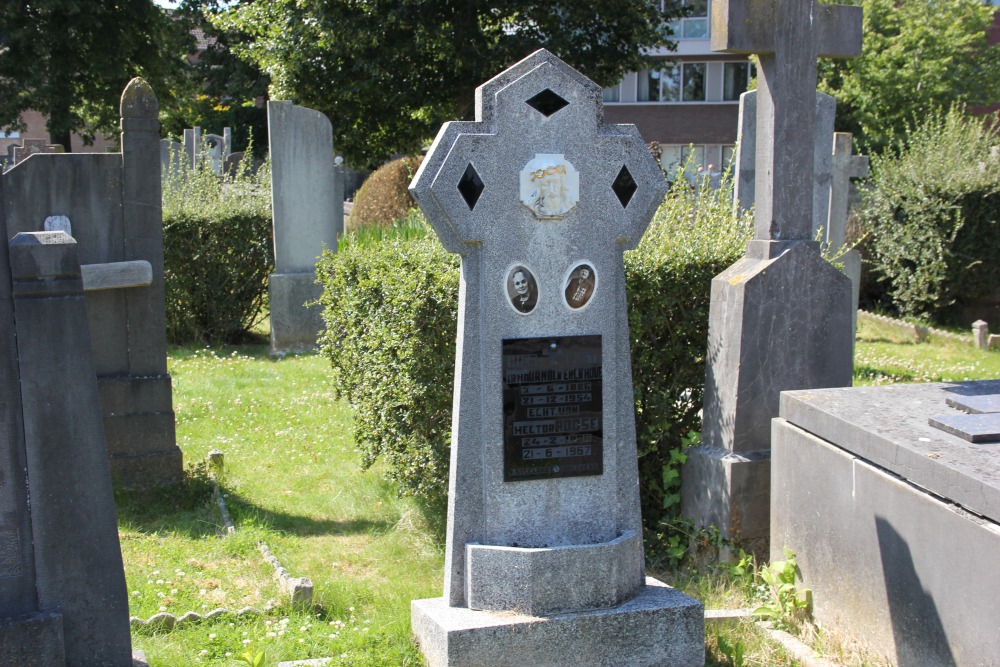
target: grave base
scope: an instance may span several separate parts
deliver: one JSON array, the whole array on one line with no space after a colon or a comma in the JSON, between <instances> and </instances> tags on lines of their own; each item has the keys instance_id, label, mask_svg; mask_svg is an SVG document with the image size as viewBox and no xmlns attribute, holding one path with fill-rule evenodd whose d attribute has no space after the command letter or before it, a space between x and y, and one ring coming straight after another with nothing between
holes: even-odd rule
<instances>
[{"instance_id":1,"label":"grave base","mask_svg":"<svg viewBox=\"0 0 1000 667\"><path fill-rule=\"evenodd\" d=\"M66 663L62 616L57 613L38 613L0 621L0 667L65 667Z\"/></svg>"},{"instance_id":2,"label":"grave base","mask_svg":"<svg viewBox=\"0 0 1000 667\"><path fill-rule=\"evenodd\" d=\"M270 274L269 281L270 327L270 354L275 355L314 349L323 325L320 306L306 307L306 303L314 301L321 296L322 286L317 284L315 273Z\"/></svg>"},{"instance_id":3,"label":"grave base","mask_svg":"<svg viewBox=\"0 0 1000 667\"><path fill-rule=\"evenodd\" d=\"M704 664L704 609L701 603L652 578L646 578L646 584L635 598L615 608L537 618L508 612L485 612L449 606L444 598L416 600L411 603L412 627L429 667L557 667L570 666L591 667L700 666Z\"/></svg>"},{"instance_id":4,"label":"grave base","mask_svg":"<svg viewBox=\"0 0 1000 667\"><path fill-rule=\"evenodd\" d=\"M176 444L175 417L172 407L172 379L168 374L146 377L128 376L98 377L98 382L106 441L113 478L116 484L133 489L148 489L163 485L180 483L183 477L183 454Z\"/></svg>"},{"instance_id":5,"label":"grave base","mask_svg":"<svg viewBox=\"0 0 1000 667\"><path fill-rule=\"evenodd\" d=\"M770 449L747 452L734 452L703 445L690 450L685 464L682 488L682 504L685 516L693 520L700 527L716 526L724 538L742 540L744 549L753 550L756 555L766 558L768 551L770 488Z\"/></svg>"}]
</instances>

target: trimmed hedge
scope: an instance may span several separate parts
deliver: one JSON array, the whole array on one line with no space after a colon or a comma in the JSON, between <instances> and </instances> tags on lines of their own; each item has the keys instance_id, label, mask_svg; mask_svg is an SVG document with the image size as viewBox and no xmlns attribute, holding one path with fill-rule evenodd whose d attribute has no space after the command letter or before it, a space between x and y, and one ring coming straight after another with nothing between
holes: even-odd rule
<instances>
[{"instance_id":1,"label":"trimmed hedge","mask_svg":"<svg viewBox=\"0 0 1000 667\"><path fill-rule=\"evenodd\" d=\"M163 196L165 299L168 338L171 342L238 343L247 339L251 328L264 318L269 276L274 269L271 211L270 174L267 163L254 175L245 169L233 177L218 178L204 164L197 169L173 168L164 183Z\"/></svg>"},{"instance_id":2,"label":"trimmed hedge","mask_svg":"<svg viewBox=\"0 0 1000 667\"><path fill-rule=\"evenodd\" d=\"M401 158L384 164L369 176L355 195L353 207L348 222L349 231L375 226L386 227L418 206L408 191L409 184L423 160L423 156Z\"/></svg>"},{"instance_id":3,"label":"trimmed hedge","mask_svg":"<svg viewBox=\"0 0 1000 667\"><path fill-rule=\"evenodd\" d=\"M1000 243L1000 159L991 155L991 148L998 145L998 135L984 128L982 119L968 116L959 109L932 116L912 130L906 143L880 156L873 156L871 185L863 193L862 224L871 236L866 243L872 275L878 282L876 306L901 315L964 326L970 323L954 321L961 307L996 295L1000 281L1000 264L995 255Z\"/></svg>"},{"instance_id":4,"label":"trimmed hedge","mask_svg":"<svg viewBox=\"0 0 1000 667\"><path fill-rule=\"evenodd\" d=\"M446 253L434 236L412 241L390 240L323 256L318 268L326 328L319 344L334 367L336 392L351 403L355 417L355 440L368 467L381 457L387 462L388 475L405 494L419 495L431 501L443 501L447 492L460 258ZM643 514L648 527L677 514L679 451L685 436L700 429L711 278L742 256L751 229L750 218L733 219L730 190L693 192L680 180L667 196L638 249L625 255L631 333Z\"/></svg>"}]
</instances>

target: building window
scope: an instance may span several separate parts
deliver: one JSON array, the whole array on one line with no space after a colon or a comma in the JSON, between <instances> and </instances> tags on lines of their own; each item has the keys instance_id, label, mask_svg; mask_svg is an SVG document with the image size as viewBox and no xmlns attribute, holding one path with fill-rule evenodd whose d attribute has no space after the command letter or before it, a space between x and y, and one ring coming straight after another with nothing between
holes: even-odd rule
<instances>
[{"instance_id":1,"label":"building window","mask_svg":"<svg viewBox=\"0 0 1000 667\"><path fill-rule=\"evenodd\" d=\"M684 178L693 183L699 173L699 167L705 170L706 147L702 145L662 145L660 163L669 180L673 181L679 178Z\"/></svg>"},{"instance_id":2,"label":"building window","mask_svg":"<svg viewBox=\"0 0 1000 667\"><path fill-rule=\"evenodd\" d=\"M683 90L682 101L688 102L699 101L705 101L706 97L705 90L705 81L706 63L683 63Z\"/></svg>"},{"instance_id":3,"label":"building window","mask_svg":"<svg viewBox=\"0 0 1000 667\"><path fill-rule=\"evenodd\" d=\"M732 170L735 171L736 147L735 145L727 145L722 147L722 161L723 171L728 171Z\"/></svg>"},{"instance_id":4,"label":"building window","mask_svg":"<svg viewBox=\"0 0 1000 667\"><path fill-rule=\"evenodd\" d=\"M738 101L741 94L747 90L750 79L756 75L755 70L750 62L732 62L724 64L723 77L723 101Z\"/></svg>"},{"instance_id":5,"label":"building window","mask_svg":"<svg viewBox=\"0 0 1000 667\"><path fill-rule=\"evenodd\" d=\"M621 97L620 93L621 85L620 84L610 87L603 88L603 103L616 103L621 101Z\"/></svg>"},{"instance_id":6,"label":"building window","mask_svg":"<svg viewBox=\"0 0 1000 667\"><path fill-rule=\"evenodd\" d=\"M709 35L709 0L664 0L664 6L671 5L679 1L681 5L690 8L690 13L688 17L673 21L669 25L673 32L673 36L679 39L707 39Z\"/></svg>"},{"instance_id":7,"label":"building window","mask_svg":"<svg viewBox=\"0 0 1000 667\"><path fill-rule=\"evenodd\" d=\"M702 102L706 100L705 76L707 64L702 62L667 65L663 70L646 70L638 74L637 102Z\"/></svg>"}]
</instances>

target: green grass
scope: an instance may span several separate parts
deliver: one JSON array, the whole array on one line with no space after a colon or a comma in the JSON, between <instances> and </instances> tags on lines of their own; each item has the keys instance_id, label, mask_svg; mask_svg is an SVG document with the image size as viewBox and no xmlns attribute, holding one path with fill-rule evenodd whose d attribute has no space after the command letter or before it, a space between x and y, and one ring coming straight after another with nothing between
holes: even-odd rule
<instances>
[{"instance_id":1,"label":"green grass","mask_svg":"<svg viewBox=\"0 0 1000 667\"><path fill-rule=\"evenodd\" d=\"M164 610L173 614L254 607L263 613L253 616L225 616L168 631L134 628L134 647L146 651L152 667L233 666L243 652L265 650L269 667L285 660L331 657L334 665L399 667L424 664L410 633L409 606L411 599L440 596L444 565L440 516L429 516L413 500L399 499L378 468L362 472L353 442L349 408L333 396L328 361L314 354L271 360L264 345L221 348L171 348L169 366L173 379L178 442L189 464L184 488L138 494L119 491L116 495L131 614L145 619ZM1000 376L1000 355L941 337L918 344L883 324L862 322L857 341L856 385L907 381L950 381ZM762 601L744 577L733 576L726 566L702 562L697 569L656 574L715 609L754 607ZM730 621L706 627L707 665L733 665L733 650L742 650L748 665L792 665L797 664L748 621ZM313 581L315 607L307 612L291 609L257 547L264 540L293 576L308 577ZM228 535L211 496L211 483L202 463L212 448L225 452L224 494L237 531ZM810 628L812 644L847 665L877 665L878 660Z\"/></svg>"},{"instance_id":2,"label":"green grass","mask_svg":"<svg viewBox=\"0 0 1000 667\"><path fill-rule=\"evenodd\" d=\"M188 462L203 461L212 448L225 453L224 494L238 532L226 535L203 472L190 469L184 490L137 495L118 492L121 537L132 615L144 618L165 610L179 617L183 612L252 606L264 612L261 617L223 617L166 632L142 628L135 631L134 647L146 651L152 667L195 665L233 665L247 643L267 653L267 663L329 656L342 665L418 665L423 663L409 633L409 600L440 595L443 572L443 549L414 502L397 498L378 470L360 471L352 439L350 414L345 404L332 398L327 361L313 354L270 360L263 345L218 349L172 348L168 365L173 378L178 441ZM309 614L289 608L256 544L262 539L292 575L312 579L315 608Z\"/></svg>"},{"instance_id":3,"label":"green grass","mask_svg":"<svg viewBox=\"0 0 1000 667\"><path fill-rule=\"evenodd\" d=\"M926 342L919 342L889 325L875 321L860 321L856 344L854 385L876 385L903 382L951 382L1000 377L1000 354L996 351L978 350L970 344L931 334ZM971 340L970 331L961 332Z\"/></svg>"}]
</instances>

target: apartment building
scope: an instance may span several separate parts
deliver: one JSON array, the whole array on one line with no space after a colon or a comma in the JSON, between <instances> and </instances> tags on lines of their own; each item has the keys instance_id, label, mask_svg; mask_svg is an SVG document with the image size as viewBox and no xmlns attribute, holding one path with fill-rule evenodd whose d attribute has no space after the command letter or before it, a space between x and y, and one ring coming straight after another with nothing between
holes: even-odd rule
<instances>
[{"instance_id":1,"label":"apartment building","mask_svg":"<svg viewBox=\"0 0 1000 667\"><path fill-rule=\"evenodd\" d=\"M691 15L672 24L677 45L676 51L658 50L652 54L663 62L656 68L626 74L620 84L604 89L605 121L611 123L634 123L647 142L658 141L663 149L661 161L670 174L676 165L683 164L691 157L693 166L724 168L733 159L737 137L740 94L746 91L749 79L756 74L746 57L729 54L712 53L710 46L710 0L682 0L691 10Z\"/></svg>"}]
</instances>

